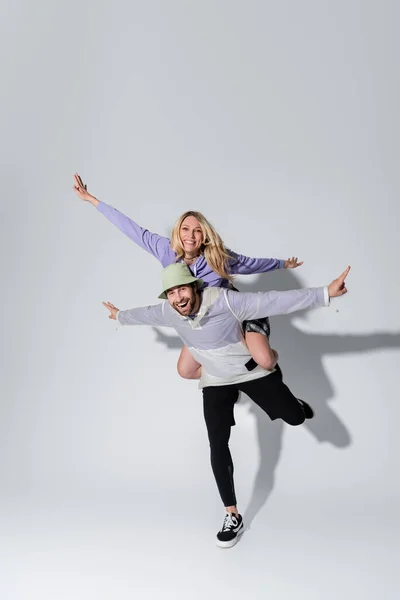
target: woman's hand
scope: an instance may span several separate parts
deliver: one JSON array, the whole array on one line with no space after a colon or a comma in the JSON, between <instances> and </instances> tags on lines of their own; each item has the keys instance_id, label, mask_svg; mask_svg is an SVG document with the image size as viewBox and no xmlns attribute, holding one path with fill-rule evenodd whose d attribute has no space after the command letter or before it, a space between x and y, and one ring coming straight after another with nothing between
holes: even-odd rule
<instances>
[{"instance_id":1,"label":"woman's hand","mask_svg":"<svg viewBox=\"0 0 400 600\"><path fill-rule=\"evenodd\" d=\"M76 193L82 200L90 202L93 206L97 206L99 204L99 200L90 194L87 190L87 186L83 182L80 177L76 172L74 175L74 186L73 188Z\"/></svg>"},{"instance_id":2,"label":"woman's hand","mask_svg":"<svg viewBox=\"0 0 400 600\"><path fill-rule=\"evenodd\" d=\"M284 261L284 268L287 269L293 269L298 267L302 265L304 261L299 262L297 257L291 257L293 258L288 258L288 259Z\"/></svg>"}]
</instances>

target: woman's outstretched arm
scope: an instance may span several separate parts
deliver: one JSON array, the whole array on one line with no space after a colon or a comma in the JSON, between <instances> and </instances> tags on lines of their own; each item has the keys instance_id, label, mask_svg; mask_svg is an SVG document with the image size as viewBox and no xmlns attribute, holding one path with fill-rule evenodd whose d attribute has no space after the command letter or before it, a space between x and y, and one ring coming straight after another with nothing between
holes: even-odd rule
<instances>
[{"instance_id":1,"label":"woman's outstretched arm","mask_svg":"<svg viewBox=\"0 0 400 600\"><path fill-rule=\"evenodd\" d=\"M147 251L154 256L165 266L175 261L175 255L170 246L170 240L163 236L153 233L139 225L134 221L116 209L99 200L87 191L87 187L83 182L79 175L75 173L74 178L74 190L81 199L90 203L124 234L132 241Z\"/></svg>"},{"instance_id":2,"label":"woman's outstretched arm","mask_svg":"<svg viewBox=\"0 0 400 600\"><path fill-rule=\"evenodd\" d=\"M238 254L230 250L227 250L231 256L228 266L229 272L233 274L252 274L263 273L283 268L295 268L300 266L304 263L298 261L297 257L293 257L286 260L273 258L254 258Z\"/></svg>"}]
</instances>

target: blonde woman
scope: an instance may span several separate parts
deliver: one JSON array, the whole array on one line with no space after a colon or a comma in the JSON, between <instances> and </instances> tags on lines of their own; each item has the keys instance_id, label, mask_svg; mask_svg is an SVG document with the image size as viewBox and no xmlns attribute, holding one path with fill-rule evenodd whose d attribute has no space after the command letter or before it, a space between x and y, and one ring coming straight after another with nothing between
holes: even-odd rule
<instances>
[{"instance_id":1,"label":"blonde woman","mask_svg":"<svg viewBox=\"0 0 400 600\"><path fill-rule=\"evenodd\" d=\"M175 262L185 262L195 277L202 279L205 287L222 287L233 288L232 282L235 275L263 273L281 268L296 268L304 264L295 257L285 260L269 258L251 258L238 254L226 248L221 238L214 228L200 212L189 211L180 216L175 225L170 239L148 231L114 208L100 201L88 192L86 186L78 174L74 174L74 190L81 199L90 203L131 240L157 258L164 267ZM257 364L268 370L273 370L278 360L278 353L270 347L269 340L270 331L268 317L243 322L244 338L252 358L246 366L250 372ZM182 378L197 380L200 376L201 368L184 345L178 361L178 372Z\"/></svg>"}]
</instances>

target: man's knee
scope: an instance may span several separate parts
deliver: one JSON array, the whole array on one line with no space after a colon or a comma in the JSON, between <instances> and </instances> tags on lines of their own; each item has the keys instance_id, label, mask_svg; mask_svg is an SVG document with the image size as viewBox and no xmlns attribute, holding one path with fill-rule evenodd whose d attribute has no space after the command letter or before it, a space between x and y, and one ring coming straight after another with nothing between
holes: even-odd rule
<instances>
[{"instance_id":1,"label":"man's knee","mask_svg":"<svg viewBox=\"0 0 400 600\"><path fill-rule=\"evenodd\" d=\"M224 425L214 428L208 429L208 437L211 453L218 454L225 451L229 446L230 433L231 427L226 425Z\"/></svg>"},{"instance_id":2,"label":"man's knee","mask_svg":"<svg viewBox=\"0 0 400 600\"><path fill-rule=\"evenodd\" d=\"M210 459L213 469L230 462L231 458L228 440L218 440L218 441L210 439Z\"/></svg>"},{"instance_id":3,"label":"man's knee","mask_svg":"<svg viewBox=\"0 0 400 600\"><path fill-rule=\"evenodd\" d=\"M295 408L282 418L287 423L292 426L297 426L302 424L305 420L305 415L303 410L300 404Z\"/></svg>"}]
</instances>

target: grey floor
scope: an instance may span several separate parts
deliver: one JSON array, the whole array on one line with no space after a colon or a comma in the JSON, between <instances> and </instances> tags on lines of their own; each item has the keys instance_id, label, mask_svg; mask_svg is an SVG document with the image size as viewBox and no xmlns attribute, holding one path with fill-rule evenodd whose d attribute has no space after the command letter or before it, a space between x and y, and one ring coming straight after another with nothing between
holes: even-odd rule
<instances>
[{"instance_id":1,"label":"grey floor","mask_svg":"<svg viewBox=\"0 0 400 600\"><path fill-rule=\"evenodd\" d=\"M215 534L220 525L222 514L214 496L207 496L200 506L192 501L202 490L187 489L177 493L172 480L170 486L163 481L159 487L153 482L136 494L132 489L115 488L111 495L105 489L81 486L80 490L32 490L3 502L1 507L0 572L0 597L6 600L132 600L157 600L163 598L194 600L205 598L257 599L272 598L277 600L291 598L312 600L351 599L355 598L397 600L400 590L398 574L399 554L399 525L395 509L384 511L381 497L369 497L362 503L347 500L343 492L335 498L330 494L288 496L278 482L268 501L256 516L238 544L233 549L221 550L215 546Z\"/></svg>"}]
</instances>

